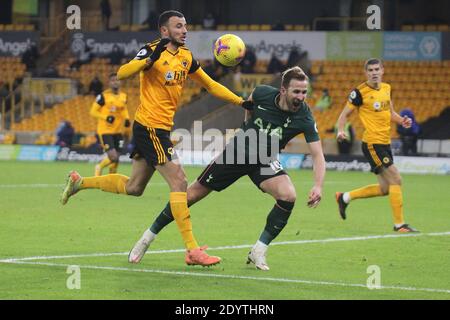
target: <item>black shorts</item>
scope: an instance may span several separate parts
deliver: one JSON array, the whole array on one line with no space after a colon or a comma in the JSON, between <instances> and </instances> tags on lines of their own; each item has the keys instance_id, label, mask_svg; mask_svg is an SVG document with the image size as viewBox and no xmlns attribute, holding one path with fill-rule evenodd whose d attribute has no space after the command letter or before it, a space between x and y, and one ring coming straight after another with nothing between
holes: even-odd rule
<instances>
[{"instance_id":1,"label":"black shorts","mask_svg":"<svg viewBox=\"0 0 450 320\"><path fill-rule=\"evenodd\" d=\"M230 164L218 163L214 161L209 164L197 179L199 183L208 188L216 191L220 191L225 189L235 182L240 178L245 175L249 176L253 183L259 188L261 183L266 180L274 177L287 174L283 169L278 160L277 160L265 165L261 164Z\"/></svg>"},{"instance_id":2,"label":"black shorts","mask_svg":"<svg viewBox=\"0 0 450 320\"><path fill-rule=\"evenodd\" d=\"M380 144L369 144L362 141L362 150L364 155L369 162L371 167L371 171L378 175L381 171L382 166L386 168L393 164L393 157L390 145Z\"/></svg>"},{"instance_id":3,"label":"black shorts","mask_svg":"<svg viewBox=\"0 0 450 320\"><path fill-rule=\"evenodd\" d=\"M148 165L154 167L165 163L171 161L176 158L175 152L170 137L170 131L148 127L142 125L136 121L134 121L133 128L133 134L134 148L130 156L131 159L136 155L143 157L146 161Z\"/></svg>"},{"instance_id":4,"label":"black shorts","mask_svg":"<svg viewBox=\"0 0 450 320\"><path fill-rule=\"evenodd\" d=\"M104 151L105 152L107 152L113 149L116 149L119 153L121 152L124 145L124 138L122 134L105 134L101 135L98 135L100 143L101 144Z\"/></svg>"}]
</instances>

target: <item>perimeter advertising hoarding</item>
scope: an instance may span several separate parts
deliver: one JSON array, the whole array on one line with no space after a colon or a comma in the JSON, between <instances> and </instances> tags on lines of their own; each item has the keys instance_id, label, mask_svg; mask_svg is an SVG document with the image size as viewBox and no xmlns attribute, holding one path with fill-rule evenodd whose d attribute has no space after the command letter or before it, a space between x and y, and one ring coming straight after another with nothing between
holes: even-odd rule
<instances>
[{"instance_id":1,"label":"perimeter advertising hoarding","mask_svg":"<svg viewBox=\"0 0 450 320\"><path fill-rule=\"evenodd\" d=\"M9 32L0 32L0 56L21 56L33 42L38 46L39 44L39 36L38 32L18 31L13 31Z\"/></svg>"},{"instance_id":2,"label":"perimeter advertising hoarding","mask_svg":"<svg viewBox=\"0 0 450 320\"><path fill-rule=\"evenodd\" d=\"M437 32L311 32L263 31L232 31L244 40L247 47L254 49L257 59L264 60L269 60L273 54L283 60L287 59L290 51L294 47L299 51L308 51L308 57L312 60L365 60L371 57L381 57L386 60L440 60L442 48L441 33ZM93 53L98 56L104 56L110 53L114 45L119 46L124 52L126 56L134 56L143 45L156 39L160 36L155 32L77 32L72 34L71 51L76 54L86 46L92 49ZM213 59L212 46L216 39L228 31L193 31L188 33L187 40L187 46L192 51L194 58L201 60ZM450 49L443 52L446 57L450 56ZM450 36L444 35L445 42Z\"/></svg>"},{"instance_id":3,"label":"perimeter advertising hoarding","mask_svg":"<svg viewBox=\"0 0 450 320\"><path fill-rule=\"evenodd\" d=\"M160 36L154 31L149 31L145 32L76 32L72 34L70 49L75 55L87 46L91 49L93 54L99 57L107 55L112 52L113 47L116 45L123 51L126 56L134 56L142 46L158 38Z\"/></svg>"},{"instance_id":4,"label":"perimeter advertising hoarding","mask_svg":"<svg viewBox=\"0 0 450 320\"><path fill-rule=\"evenodd\" d=\"M57 155L60 148L59 146L42 146L28 145L24 145L20 147L20 151L17 157L17 160L30 161L55 161Z\"/></svg>"},{"instance_id":5,"label":"perimeter advertising hoarding","mask_svg":"<svg viewBox=\"0 0 450 320\"><path fill-rule=\"evenodd\" d=\"M16 145L0 145L0 160L14 160L17 158L17 154L18 154L20 150L20 146Z\"/></svg>"},{"instance_id":6,"label":"perimeter advertising hoarding","mask_svg":"<svg viewBox=\"0 0 450 320\"><path fill-rule=\"evenodd\" d=\"M382 57L383 39L383 32L327 32L326 37L326 60L366 60L371 57Z\"/></svg>"},{"instance_id":7,"label":"perimeter advertising hoarding","mask_svg":"<svg viewBox=\"0 0 450 320\"><path fill-rule=\"evenodd\" d=\"M384 32L384 46L383 59L388 60L411 60L415 61L420 60L441 60L441 33L437 32Z\"/></svg>"}]
</instances>

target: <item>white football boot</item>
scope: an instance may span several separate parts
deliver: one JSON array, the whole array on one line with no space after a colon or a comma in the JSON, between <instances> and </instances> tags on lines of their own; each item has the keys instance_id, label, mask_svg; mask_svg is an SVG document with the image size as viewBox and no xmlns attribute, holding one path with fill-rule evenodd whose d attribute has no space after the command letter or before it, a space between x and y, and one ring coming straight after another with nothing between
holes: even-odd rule
<instances>
[{"instance_id":1,"label":"white football boot","mask_svg":"<svg viewBox=\"0 0 450 320\"><path fill-rule=\"evenodd\" d=\"M136 264L140 262L145 254L151 243L154 239L155 239L156 235L148 229L143 233L142 237L136 242L136 243L130 252L128 256L128 262Z\"/></svg>"},{"instance_id":2,"label":"white football boot","mask_svg":"<svg viewBox=\"0 0 450 320\"><path fill-rule=\"evenodd\" d=\"M258 240L257 242L249 253L248 256L247 264L253 263L257 269L264 271L269 271L270 269L266 262L266 255L268 246L264 244Z\"/></svg>"}]
</instances>

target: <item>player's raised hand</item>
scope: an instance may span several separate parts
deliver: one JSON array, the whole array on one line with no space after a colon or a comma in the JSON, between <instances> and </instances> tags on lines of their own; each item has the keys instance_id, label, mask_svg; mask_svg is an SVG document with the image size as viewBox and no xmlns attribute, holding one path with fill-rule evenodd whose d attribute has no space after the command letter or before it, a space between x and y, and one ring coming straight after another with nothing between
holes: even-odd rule
<instances>
[{"instance_id":1,"label":"player's raised hand","mask_svg":"<svg viewBox=\"0 0 450 320\"><path fill-rule=\"evenodd\" d=\"M336 134L336 139L339 141L348 140L348 138L347 134L343 131L338 131L337 136Z\"/></svg>"},{"instance_id":2,"label":"player's raised hand","mask_svg":"<svg viewBox=\"0 0 450 320\"><path fill-rule=\"evenodd\" d=\"M407 116L405 116L402 118L402 122L401 125L405 128L410 128L412 125L412 119Z\"/></svg>"},{"instance_id":3,"label":"player's raised hand","mask_svg":"<svg viewBox=\"0 0 450 320\"><path fill-rule=\"evenodd\" d=\"M171 40L167 38L162 38L156 46L149 58L149 60L147 60L147 63L151 63L157 61L160 57L162 52L166 50L166 46Z\"/></svg>"},{"instance_id":4,"label":"player's raised hand","mask_svg":"<svg viewBox=\"0 0 450 320\"><path fill-rule=\"evenodd\" d=\"M321 195L322 191L320 187L316 186L314 186L311 190L309 194L307 205L308 207L313 208L317 207L321 200Z\"/></svg>"}]
</instances>

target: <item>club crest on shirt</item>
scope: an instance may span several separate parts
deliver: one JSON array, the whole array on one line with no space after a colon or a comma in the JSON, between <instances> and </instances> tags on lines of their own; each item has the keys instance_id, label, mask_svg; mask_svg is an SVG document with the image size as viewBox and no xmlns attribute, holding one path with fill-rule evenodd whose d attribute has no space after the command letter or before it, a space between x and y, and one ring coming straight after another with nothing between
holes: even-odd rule
<instances>
[{"instance_id":1,"label":"club crest on shirt","mask_svg":"<svg viewBox=\"0 0 450 320\"><path fill-rule=\"evenodd\" d=\"M183 67L183 68L187 69L189 63L188 60L183 60L181 63Z\"/></svg>"},{"instance_id":2,"label":"club crest on shirt","mask_svg":"<svg viewBox=\"0 0 450 320\"><path fill-rule=\"evenodd\" d=\"M165 78L166 81L170 81L174 79L174 72L172 71L168 71L167 73L166 71Z\"/></svg>"}]
</instances>

